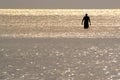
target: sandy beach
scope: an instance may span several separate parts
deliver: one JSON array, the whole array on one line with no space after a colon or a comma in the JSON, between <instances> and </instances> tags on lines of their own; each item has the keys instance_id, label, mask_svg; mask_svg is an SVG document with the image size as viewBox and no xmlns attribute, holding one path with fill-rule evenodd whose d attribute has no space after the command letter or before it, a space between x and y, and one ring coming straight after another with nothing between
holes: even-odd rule
<instances>
[{"instance_id":1,"label":"sandy beach","mask_svg":"<svg viewBox=\"0 0 120 80\"><path fill-rule=\"evenodd\" d=\"M118 38L102 38L104 39L98 38L0 38L0 80L119 80L120 72L120 64L119 66L120 58L120 39Z\"/></svg>"}]
</instances>

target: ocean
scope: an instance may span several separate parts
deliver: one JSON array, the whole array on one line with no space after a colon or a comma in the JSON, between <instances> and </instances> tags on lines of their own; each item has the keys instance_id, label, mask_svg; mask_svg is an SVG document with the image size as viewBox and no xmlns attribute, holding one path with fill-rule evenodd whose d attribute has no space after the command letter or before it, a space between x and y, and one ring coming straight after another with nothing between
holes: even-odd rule
<instances>
[{"instance_id":1,"label":"ocean","mask_svg":"<svg viewBox=\"0 0 120 80\"><path fill-rule=\"evenodd\" d=\"M120 18L119 13L120 15L120 9L0 9L0 80L120 80ZM88 14L91 20L91 25L88 29L84 29L83 25L81 25L81 21L86 13Z\"/></svg>"},{"instance_id":2,"label":"ocean","mask_svg":"<svg viewBox=\"0 0 120 80\"><path fill-rule=\"evenodd\" d=\"M0 37L20 37L24 38L28 37L32 38L37 37L48 37L57 38L61 37L66 38L107 38L119 38L120 36L120 18L119 13L120 15L120 9L0 9ZM82 24L81 26L82 19L86 13L88 14L91 20L91 25L89 29L85 30L84 29Z\"/></svg>"}]
</instances>

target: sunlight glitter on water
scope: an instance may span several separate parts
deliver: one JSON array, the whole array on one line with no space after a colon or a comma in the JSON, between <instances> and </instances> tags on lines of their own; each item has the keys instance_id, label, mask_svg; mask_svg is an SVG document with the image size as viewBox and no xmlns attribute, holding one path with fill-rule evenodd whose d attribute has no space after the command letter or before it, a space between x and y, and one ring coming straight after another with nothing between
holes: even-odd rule
<instances>
[{"instance_id":1,"label":"sunlight glitter on water","mask_svg":"<svg viewBox=\"0 0 120 80\"><path fill-rule=\"evenodd\" d=\"M108 37L112 37L119 38L120 36L120 18L119 13L120 15L120 9L0 9L0 37L60 37L73 38L77 37L78 38L85 38L89 37L92 38L101 37L103 38ZM81 23L83 16L87 13L88 13L91 19L92 24L88 30L84 30L83 25L81 25Z\"/></svg>"},{"instance_id":2,"label":"sunlight glitter on water","mask_svg":"<svg viewBox=\"0 0 120 80\"><path fill-rule=\"evenodd\" d=\"M0 14L3 15L82 15L84 13L88 13L92 15L115 15L115 16L119 15L120 10L118 9L0 9Z\"/></svg>"}]
</instances>

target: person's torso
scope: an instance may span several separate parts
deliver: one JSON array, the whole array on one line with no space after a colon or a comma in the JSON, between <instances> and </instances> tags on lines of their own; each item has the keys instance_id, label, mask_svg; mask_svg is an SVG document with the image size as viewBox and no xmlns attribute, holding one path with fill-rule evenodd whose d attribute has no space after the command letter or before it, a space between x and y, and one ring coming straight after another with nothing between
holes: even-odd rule
<instances>
[{"instance_id":1,"label":"person's torso","mask_svg":"<svg viewBox=\"0 0 120 80\"><path fill-rule=\"evenodd\" d=\"M87 16L84 17L84 22L87 23L88 23L89 19L89 17Z\"/></svg>"}]
</instances>

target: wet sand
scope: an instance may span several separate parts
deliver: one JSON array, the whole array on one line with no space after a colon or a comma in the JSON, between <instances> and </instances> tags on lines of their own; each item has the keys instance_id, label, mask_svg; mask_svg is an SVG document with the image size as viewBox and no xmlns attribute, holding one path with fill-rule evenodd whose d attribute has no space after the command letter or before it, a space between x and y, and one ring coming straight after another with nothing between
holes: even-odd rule
<instances>
[{"instance_id":1,"label":"wet sand","mask_svg":"<svg viewBox=\"0 0 120 80\"><path fill-rule=\"evenodd\" d=\"M96 38L46 38L0 38L0 80L119 80L120 78L120 39L118 38L102 38L104 39Z\"/></svg>"}]
</instances>

